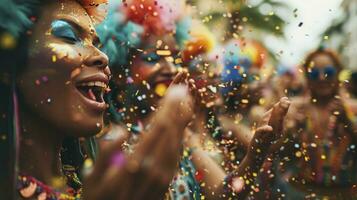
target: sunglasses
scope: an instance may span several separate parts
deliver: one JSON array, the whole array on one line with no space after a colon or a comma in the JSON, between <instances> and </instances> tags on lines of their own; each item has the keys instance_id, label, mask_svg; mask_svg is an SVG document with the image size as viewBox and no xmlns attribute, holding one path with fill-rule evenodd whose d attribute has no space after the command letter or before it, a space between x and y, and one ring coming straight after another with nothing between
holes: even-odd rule
<instances>
[{"instance_id":1,"label":"sunglasses","mask_svg":"<svg viewBox=\"0 0 357 200\"><path fill-rule=\"evenodd\" d=\"M325 79L330 79L336 76L337 72L336 68L333 66L327 66L323 68L313 68L309 70L307 74L309 79L312 80L318 80L321 74L323 75Z\"/></svg>"}]
</instances>

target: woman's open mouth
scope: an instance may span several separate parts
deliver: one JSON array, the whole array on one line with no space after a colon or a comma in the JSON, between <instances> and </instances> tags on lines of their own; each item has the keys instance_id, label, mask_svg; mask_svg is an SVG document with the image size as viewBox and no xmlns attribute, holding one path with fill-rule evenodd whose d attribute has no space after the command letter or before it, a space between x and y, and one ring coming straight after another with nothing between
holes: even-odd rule
<instances>
[{"instance_id":1,"label":"woman's open mouth","mask_svg":"<svg viewBox=\"0 0 357 200\"><path fill-rule=\"evenodd\" d=\"M107 84L103 82L97 81L90 81L92 82L88 82L80 83L76 85L77 89L81 92L82 95L91 100L96 102L100 103L104 102L104 98L103 98L105 90L106 90L107 86Z\"/></svg>"},{"instance_id":2,"label":"woman's open mouth","mask_svg":"<svg viewBox=\"0 0 357 200\"><path fill-rule=\"evenodd\" d=\"M103 111L106 109L106 105L104 101L104 95L108 87L108 79L103 77L106 77L104 76L94 76L82 80L80 81L75 85L78 92L82 98L85 104L86 104L90 107L94 108L96 110Z\"/></svg>"}]
</instances>

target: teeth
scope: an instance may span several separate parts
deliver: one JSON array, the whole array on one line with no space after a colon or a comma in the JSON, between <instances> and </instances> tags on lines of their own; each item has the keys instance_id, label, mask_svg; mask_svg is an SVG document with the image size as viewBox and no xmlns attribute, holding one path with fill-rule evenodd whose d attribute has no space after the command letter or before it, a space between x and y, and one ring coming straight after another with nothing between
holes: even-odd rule
<instances>
[{"instance_id":1,"label":"teeth","mask_svg":"<svg viewBox=\"0 0 357 200\"><path fill-rule=\"evenodd\" d=\"M103 82L99 81L90 81L92 82L87 82L79 84L79 86L96 86L104 88L107 88L107 84Z\"/></svg>"},{"instance_id":2,"label":"teeth","mask_svg":"<svg viewBox=\"0 0 357 200\"><path fill-rule=\"evenodd\" d=\"M96 83L95 81L95 86L97 86L101 87L106 88L106 84L102 82L97 81Z\"/></svg>"}]
</instances>

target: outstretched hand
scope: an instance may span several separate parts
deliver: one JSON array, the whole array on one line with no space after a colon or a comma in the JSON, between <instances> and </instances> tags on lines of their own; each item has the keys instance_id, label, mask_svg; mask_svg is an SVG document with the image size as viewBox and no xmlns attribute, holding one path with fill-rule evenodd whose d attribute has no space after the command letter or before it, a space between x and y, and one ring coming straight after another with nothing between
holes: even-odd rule
<instances>
[{"instance_id":1,"label":"outstretched hand","mask_svg":"<svg viewBox=\"0 0 357 200\"><path fill-rule=\"evenodd\" d=\"M122 149L124 142L127 138L122 138L106 149L101 153L92 173L89 175L84 184L84 200L104 199L108 200L127 199L137 200L142 199L149 199L155 200L163 198L176 171L180 153L181 144L183 137L184 129L191 119L192 115L192 100L185 86L171 86L162 102L158 111L153 117L148 132L144 133L134 152L128 155Z\"/></svg>"}]
</instances>

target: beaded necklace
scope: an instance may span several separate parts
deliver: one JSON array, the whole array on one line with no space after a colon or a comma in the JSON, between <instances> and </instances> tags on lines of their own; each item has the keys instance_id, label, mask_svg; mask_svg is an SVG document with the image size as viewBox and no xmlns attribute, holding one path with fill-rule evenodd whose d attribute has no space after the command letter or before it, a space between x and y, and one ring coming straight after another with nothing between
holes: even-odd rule
<instances>
[{"instance_id":1,"label":"beaded necklace","mask_svg":"<svg viewBox=\"0 0 357 200\"><path fill-rule=\"evenodd\" d=\"M27 199L33 199L35 196L37 200L80 200L82 192L82 183L76 172L76 168L71 165L63 165L62 170L65 177L65 183L69 186L65 192L60 192L45 184L33 177L20 173L17 178L17 190L22 198ZM64 185L61 180L54 184L56 185ZM60 184L57 183L60 182Z\"/></svg>"},{"instance_id":2,"label":"beaded necklace","mask_svg":"<svg viewBox=\"0 0 357 200\"><path fill-rule=\"evenodd\" d=\"M17 180L17 189L21 197L25 199L31 199L35 197L39 200L81 200L82 188L76 190L72 188L68 188L66 193L61 192L57 191L51 187L39 181L33 177L25 175L18 175ZM75 177L79 180L77 176L78 175L72 175L70 176Z\"/></svg>"},{"instance_id":3,"label":"beaded necklace","mask_svg":"<svg viewBox=\"0 0 357 200\"><path fill-rule=\"evenodd\" d=\"M336 115L332 114L329 115L327 123L322 124L328 128L324 131L318 127L324 127L320 124L316 124L321 117L318 112L311 112L311 111L307 113L306 119L305 130L301 136L302 138L302 143L301 147L303 148L302 152L305 152L305 160L300 163L306 166L302 166L305 170L301 170L300 177L304 177L313 175L313 181L318 184L322 184L326 186L336 185L347 185L352 182L356 182L356 173L351 172L356 169L355 146L355 141L350 134L341 134L341 129L339 129L340 121L339 123ZM349 111L347 108L347 114Z\"/></svg>"}]
</instances>

